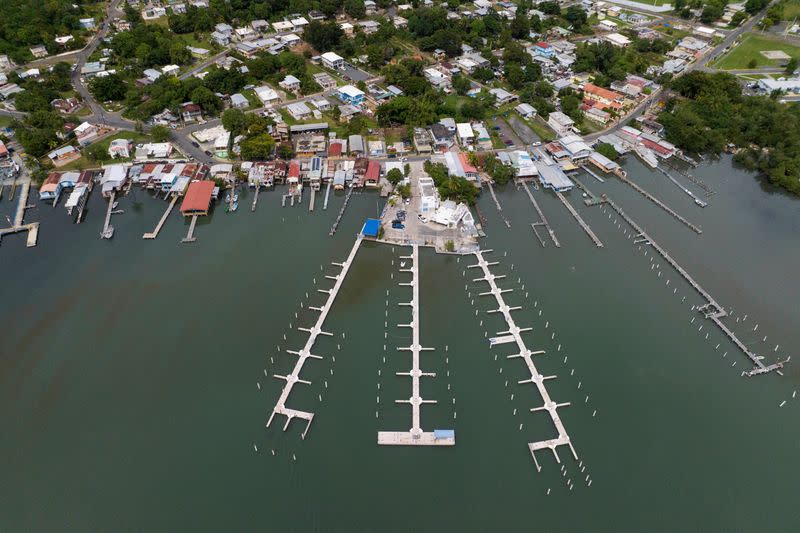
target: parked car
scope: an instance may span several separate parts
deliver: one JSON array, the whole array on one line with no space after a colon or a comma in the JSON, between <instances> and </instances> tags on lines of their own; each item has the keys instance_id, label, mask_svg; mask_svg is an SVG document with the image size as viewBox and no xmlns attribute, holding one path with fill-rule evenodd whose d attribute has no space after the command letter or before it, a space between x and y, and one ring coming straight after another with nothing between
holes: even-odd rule
<instances>
[{"instance_id":1,"label":"parked car","mask_svg":"<svg viewBox=\"0 0 800 533\"><path fill-rule=\"evenodd\" d=\"M195 141L193 141L191 142L192 146L197 147L199 147L199 144Z\"/></svg>"}]
</instances>

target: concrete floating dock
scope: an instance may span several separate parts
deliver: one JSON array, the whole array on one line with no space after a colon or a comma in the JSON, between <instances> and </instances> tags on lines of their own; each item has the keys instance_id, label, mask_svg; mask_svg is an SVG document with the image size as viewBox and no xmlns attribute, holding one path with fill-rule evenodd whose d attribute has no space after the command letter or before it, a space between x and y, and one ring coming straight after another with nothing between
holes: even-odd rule
<instances>
[{"instance_id":1,"label":"concrete floating dock","mask_svg":"<svg viewBox=\"0 0 800 533\"><path fill-rule=\"evenodd\" d=\"M377 444L382 445L451 446L455 444L455 434L451 430L428 432L423 431L421 424L421 416L420 409L421 405L436 403L436 400L424 400L420 394L420 377L435 377L435 373L423 372L420 367L420 352L425 351L432 351L433 348L422 347L420 343L419 280L419 252L418 245L412 244L412 255L400 257L411 262L411 267L400 271L410 273L412 277L411 281L407 283L400 283L401 286L410 286L412 290L412 297L410 302L399 304L409 307L411 311L411 322L407 324L399 324L398 326L412 328L412 338L411 345L407 347L398 347L397 351L410 351L412 356L412 369L408 372L398 372L397 375L410 376L412 381L412 388L411 397L406 400L396 400L395 403L406 403L411 405L412 415L411 430L404 432L391 431L387 432L378 432Z\"/></svg>"},{"instance_id":2,"label":"concrete floating dock","mask_svg":"<svg viewBox=\"0 0 800 533\"><path fill-rule=\"evenodd\" d=\"M260 183L257 183L255 188L254 197L253 201L251 205L251 212L255 211L257 206L261 185Z\"/></svg>"},{"instance_id":3,"label":"concrete floating dock","mask_svg":"<svg viewBox=\"0 0 800 533\"><path fill-rule=\"evenodd\" d=\"M333 180L329 180L327 184L326 189L323 206L323 210L327 210L328 202Z\"/></svg>"},{"instance_id":4,"label":"concrete floating dock","mask_svg":"<svg viewBox=\"0 0 800 533\"><path fill-rule=\"evenodd\" d=\"M556 438L528 443L528 447L538 471L542 470L534 452L544 449L550 449L553 453L557 462L561 461L556 449L561 446L567 446L577 462L578 457L559 415L556 409L570 405L569 403L557 403L551 398L547 389L544 384L546 380L555 378L555 376L545 376L540 373L533 362L533 357L544 354L544 350L532 351L527 347L521 335L525 331L530 331L531 328L521 328L516 325L511 315L512 311L520 309L509 307L505 302L502 294L511 290L500 290L495 281L501 277L491 274L489 267L497 262L491 263L484 259L483 254L491 252L488 250L475 253L478 263L467 268L480 268L484 274L484 278L479 278L473 281L484 281L488 283L490 291L481 294L494 296L499 308L490 312L501 312L509 329L499 333L513 336L519 352L507 358L521 358L525 363L530 374L530 378L517 383L534 383L543 401L542 406L531 409L532 412L543 411L548 413L557 433Z\"/></svg>"},{"instance_id":5,"label":"concrete floating dock","mask_svg":"<svg viewBox=\"0 0 800 533\"><path fill-rule=\"evenodd\" d=\"M179 197L175 194L166 209L153 232L143 234L143 239L155 239L158 235L166 220L170 214L176 204Z\"/></svg>"},{"instance_id":6,"label":"concrete floating dock","mask_svg":"<svg viewBox=\"0 0 800 533\"><path fill-rule=\"evenodd\" d=\"M582 218L571 204L566 199L562 193L558 191L554 191L556 195L562 203L568 210L597 247L603 247L603 244L590 227Z\"/></svg>"},{"instance_id":7,"label":"concrete floating dock","mask_svg":"<svg viewBox=\"0 0 800 533\"><path fill-rule=\"evenodd\" d=\"M607 203L637 232L635 244L648 244L688 282L708 303L698 308L705 318L709 319L717 325L722 331L748 358L753 363L754 367L751 371L744 373L749 377L774 371L780 371L786 361L765 365L759 356L747 347L722 321L727 314L724 308L669 255L667 251L660 246L629 216L616 204L608 198Z\"/></svg>"},{"instance_id":8,"label":"concrete floating dock","mask_svg":"<svg viewBox=\"0 0 800 533\"><path fill-rule=\"evenodd\" d=\"M532 224L533 230L543 247L545 243L536 230L536 226L544 226L547 230L553 243L556 247L560 247L560 244L555 234L538 204L538 203L531 192L526 182L522 181L521 185L527 194L539 217L540 222Z\"/></svg>"},{"instance_id":9,"label":"concrete floating dock","mask_svg":"<svg viewBox=\"0 0 800 533\"><path fill-rule=\"evenodd\" d=\"M287 418L282 430L286 431L294 418L306 420L307 424L301 436L304 440L314 416L313 413L286 408L286 404L293 388L296 383L310 384L311 382L300 379L299 375L307 359L321 359L321 356L314 355L311 351L319 335L332 335L323 331L322 328L352 263L358 251L363 238L361 234L359 234L346 260L340 264L333 263L341 268L339 274L334 276L335 280L334 286L327 292L328 296L326 302L319 310L319 315L315 324L312 328L297 328L310 334L306 343L300 351L286 350L290 354L296 355L298 359L291 373L285 376L273 375L279 379L285 380L286 382L266 424L269 428L276 414Z\"/></svg>"}]
</instances>

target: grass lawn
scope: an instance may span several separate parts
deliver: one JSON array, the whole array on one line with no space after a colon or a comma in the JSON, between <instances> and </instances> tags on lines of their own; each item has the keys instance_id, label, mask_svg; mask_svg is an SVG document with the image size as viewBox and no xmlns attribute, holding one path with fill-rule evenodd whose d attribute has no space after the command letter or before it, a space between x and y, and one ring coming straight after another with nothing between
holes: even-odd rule
<instances>
[{"instance_id":1,"label":"grass lawn","mask_svg":"<svg viewBox=\"0 0 800 533\"><path fill-rule=\"evenodd\" d=\"M0 116L0 128L4 128L9 127L13 120L11 117L5 116Z\"/></svg>"},{"instance_id":2,"label":"grass lawn","mask_svg":"<svg viewBox=\"0 0 800 533\"><path fill-rule=\"evenodd\" d=\"M741 43L715 63L715 67L722 70L731 70L752 68L751 61L758 67L773 67L780 66L779 61L768 59L760 53L763 51L780 50L793 57L800 59L800 47L785 41L752 33L748 33L744 38Z\"/></svg>"},{"instance_id":3,"label":"grass lawn","mask_svg":"<svg viewBox=\"0 0 800 533\"><path fill-rule=\"evenodd\" d=\"M541 117L537 115L532 119L523 121L545 142L555 139L555 134L553 131Z\"/></svg>"},{"instance_id":4,"label":"grass lawn","mask_svg":"<svg viewBox=\"0 0 800 533\"><path fill-rule=\"evenodd\" d=\"M784 7L783 12L783 16L784 20L792 21L794 19L800 17L800 0L786 0L783 4Z\"/></svg>"},{"instance_id":5,"label":"grass lawn","mask_svg":"<svg viewBox=\"0 0 800 533\"><path fill-rule=\"evenodd\" d=\"M637 3L648 5L657 6L665 5L669 4L673 4L675 2L672 0L631 0Z\"/></svg>"}]
</instances>

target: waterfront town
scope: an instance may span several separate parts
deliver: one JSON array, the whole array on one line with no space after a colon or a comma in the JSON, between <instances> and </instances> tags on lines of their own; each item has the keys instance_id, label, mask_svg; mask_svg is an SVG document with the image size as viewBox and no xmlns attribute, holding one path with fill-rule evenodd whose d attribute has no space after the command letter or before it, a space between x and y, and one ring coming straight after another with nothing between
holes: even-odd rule
<instances>
[{"instance_id":1,"label":"waterfront town","mask_svg":"<svg viewBox=\"0 0 800 533\"><path fill-rule=\"evenodd\" d=\"M420 247L463 261L468 294L487 296L505 329L485 338L490 347L513 345L512 357L525 362L525 383L535 387L543 403L530 410L547 413L556 435L526 443L537 472L543 471L540 451L547 450L560 465L565 448L581 469L583 464L558 410L570 404L553 399L535 357L543 354L513 317L499 270L501 252L484 246L487 234L511 227L496 190L509 191L530 203L530 245L549 251L563 246L540 204L553 197L597 253L607 245L585 214L592 209L625 226L625 237L703 300L690 310L733 345L748 367L736 376L782 375L789 357L757 350L732 329L730 312L608 193L607 181L623 182L643 203L662 212L692 240L704 230L683 212L708 208L718 191L696 174L709 154L696 148L704 135L790 192L796 186L773 176L768 144L760 145L743 136L733 139L688 130L686 109L706 85L790 107L800 93L798 25L774 20L774 2L671 4L633 0L529 1L489 0L399 3L390 1L290 2L313 10L234 8L226 2L114 0L64 8L77 22L73 31L0 51L0 201L15 205L0 231L0 256L4 242L22 236L30 249L46 243L48 228L36 220L42 209L58 210L61 224L87 226L110 246L120 239L113 222L124 216L134 194L157 206L162 215L142 230L142 241L164 240L162 228L180 226L185 234L175 246L203 249L203 219L224 225L227 217L247 217L262 209L329 219L331 238L361 195L381 203L377 214L362 221L348 257L336 266L322 304L308 307L318 313L302 348L284 351L297 357L291 372L274 376L285 383L267 416L267 431L278 417L285 432L295 418L304 422L301 438L307 438L315 413L288 406L305 364L326 355L312 352L339 291L364 241L399 248L401 286L411 289L409 307L411 341L400 349L412 357L410 397L411 428L378 431L377 445L454 446L455 430L423 428L420 410L435 400L423 399L419 378L436 375L421 369L421 338ZM677 208L628 174L634 160L678 192L687 204ZM86 209L90 201L102 203L104 212Z\"/></svg>"}]
</instances>

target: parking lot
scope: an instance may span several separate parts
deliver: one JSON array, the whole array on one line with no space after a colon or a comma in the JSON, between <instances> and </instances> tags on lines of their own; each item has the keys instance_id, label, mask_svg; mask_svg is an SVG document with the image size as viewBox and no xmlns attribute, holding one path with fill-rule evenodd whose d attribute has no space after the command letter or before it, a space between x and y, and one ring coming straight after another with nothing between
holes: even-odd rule
<instances>
[{"instance_id":1,"label":"parking lot","mask_svg":"<svg viewBox=\"0 0 800 533\"><path fill-rule=\"evenodd\" d=\"M344 66L338 71L340 76L342 76L347 81L357 82L360 81L365 81L372 78L372 75L360 69L359 69L348 63L344 63Z\"/></svg>"}]
</instances>

